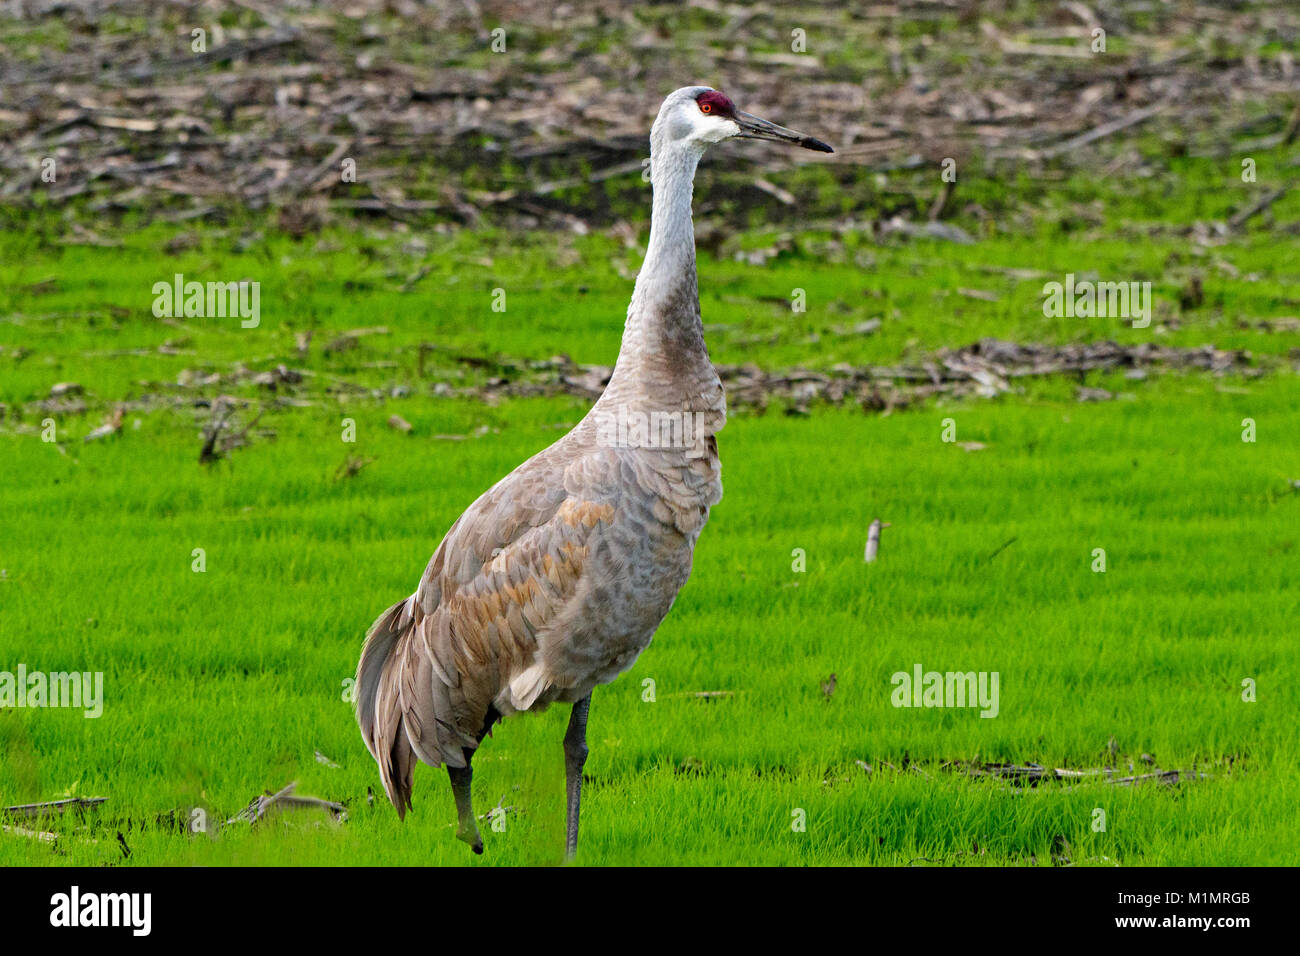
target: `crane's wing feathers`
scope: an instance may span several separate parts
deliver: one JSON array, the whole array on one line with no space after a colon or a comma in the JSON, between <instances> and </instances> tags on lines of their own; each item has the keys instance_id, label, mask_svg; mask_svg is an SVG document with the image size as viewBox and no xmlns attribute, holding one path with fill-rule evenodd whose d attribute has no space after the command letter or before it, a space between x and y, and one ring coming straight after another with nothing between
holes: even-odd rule
<instances>
[{"instance_id":1,"label":"crane's wing feathers","mask_svg":"<svg viewBox=\"0 0 1300 956\"><path fill-rule=\"evenodd\" d=\"M386 611L369 632L357 674L357 708L363 736L379 764L385 787L400 813L409 805L413 756L433 766L461 767L483 736L491 707L526 710L551 688L539 651L538 634L562 625L587 583L584 574L595 534L613 519L617 505L617 455L601 448L566 460L556 445L522 465L472 504L451 528L428 565L416 594Z\"/></svg>"}]
</instances>

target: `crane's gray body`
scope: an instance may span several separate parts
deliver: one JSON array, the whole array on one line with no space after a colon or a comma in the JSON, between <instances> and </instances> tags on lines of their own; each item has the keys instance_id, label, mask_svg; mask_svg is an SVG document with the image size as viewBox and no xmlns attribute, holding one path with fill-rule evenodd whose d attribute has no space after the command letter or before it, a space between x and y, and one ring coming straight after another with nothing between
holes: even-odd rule
<instances>
[{"instance_id":1,"label":"crane's gray body","mask_svg":"<svg viewBox=\"0 0 1300 956\"><path fill-rule=\"evenodd\" d=\"M575 853L591 688L611 681L632 665L648 644L690 575L696 541L722 491L715 433L726 423L725 396L705 346L700 316L691 208L694 171L707 146L734 137L769 139L830 153L827 144L739 111L726 96L706 87L686 87L667 96L651 131L652 220L646 257L633 292L617 363L605 392L574 430L521 465L471 505L444 536L413 595L387 609L368 634L357 671L357 715L363 738L378 763L387 795L402 815L410 804L414 762L447 767L460 821L458 837L483 852L472 806L470 760L496 718L562 701L574 703L566 738L567 854Z\"/></svg>"},{"instance_id":2,"label":"crane's gray body","mask_svg":"<svg viewBox=\"0 0 1300 956\"><path fill-rule=\"evenodd\" d=\"M471 505L449 531L433 556L414 595L388 609L371 630L358 670L358 719L391 801L402 811L409 805L413 761L462 768L481 739L490 715L540 709L555 701L579 701L630 667L648 644L690 574L696 540L722 492L715 434L725 423L725 393L707 354L699 310L691 213L691 183L703 145L669 143L663 121L671 96L652 132L653 215L649 248L631 300L620 354L608 387L584 420L557 442L525 462ZM674 421L669 446L625 423Z\"/></svg>"}]
</instances>

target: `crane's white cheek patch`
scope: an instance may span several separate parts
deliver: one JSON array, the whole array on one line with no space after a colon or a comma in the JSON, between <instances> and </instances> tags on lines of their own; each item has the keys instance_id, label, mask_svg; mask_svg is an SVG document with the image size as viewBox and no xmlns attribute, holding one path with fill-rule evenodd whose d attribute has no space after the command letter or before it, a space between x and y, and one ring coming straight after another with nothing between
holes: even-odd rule
<instances>
[{"instance_id":1,"label":"crane's white cheek patch","mask_svg":"<svg viewBox=\"0 0 1300 956\"><path fill-rule=\"evenodd\" d=\"M696 112L691 119L692 132L689 139L707 144L715 144L740 134L740 129L737 123L733 120L714 115L707 115L699 111L698 106L692 104L690 108Z\"/></svg>"},{"instance_id":2,"label":"crane's white cheek patch","mask_svg":"<svg viewBox=\"0 0 1300 956\"><path fill-rule=\"evenodd\" d=\"M709 119L706 128L700 138L711 144L715 144L738 135L740 131L738 124L731 120L715 119Z\"/></svg>"}]
</instances>

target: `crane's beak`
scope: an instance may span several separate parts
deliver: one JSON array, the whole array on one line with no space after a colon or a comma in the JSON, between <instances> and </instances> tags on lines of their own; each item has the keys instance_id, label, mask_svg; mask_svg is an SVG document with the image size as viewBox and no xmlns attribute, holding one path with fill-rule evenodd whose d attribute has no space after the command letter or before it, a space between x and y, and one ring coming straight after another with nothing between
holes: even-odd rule
<instances>
[{"instance_id":1,"label":"crane's beak","mask_svg":"<svg viewBox=\"0 0 1300 956\"><path fill-rule=\"evenodd\" d=\"M737 110L732 117L741 129L740 137L768 140L794 144L810 150L832 153L834 149L825 143L812 137L790 129L782 127L756 116Z\"/></svg>"}]
</instances>

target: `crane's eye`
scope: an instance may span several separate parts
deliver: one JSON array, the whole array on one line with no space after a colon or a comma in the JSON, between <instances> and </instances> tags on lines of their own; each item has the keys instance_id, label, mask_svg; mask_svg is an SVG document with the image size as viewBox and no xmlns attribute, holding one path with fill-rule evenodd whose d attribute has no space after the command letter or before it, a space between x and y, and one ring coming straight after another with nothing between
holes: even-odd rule
<instances>
[{"instance_id":1,"label":"crane's eye","mask_svg":"<svg viewBox=\"0 0 1300 956\"><path fill-rule=\"evenodd\" d=\"M700 102L699 107L702 113L708 114L712 113L713 109L712 105L706 102L701 104Z\"/></svg>"}]
</instances>

